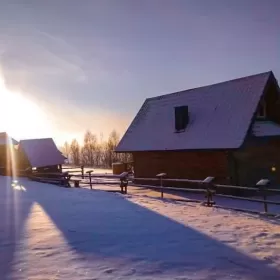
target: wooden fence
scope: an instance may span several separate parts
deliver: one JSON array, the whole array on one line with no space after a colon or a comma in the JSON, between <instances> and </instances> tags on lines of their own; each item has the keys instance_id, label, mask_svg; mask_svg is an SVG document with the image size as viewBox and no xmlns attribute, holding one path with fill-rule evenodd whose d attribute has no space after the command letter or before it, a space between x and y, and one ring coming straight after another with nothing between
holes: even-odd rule
<instances>
[{"instance_id":1,"label":"wooden fence","mask_svg":"<svg viewBox=\"0 0 280 280\"><path fill-rule=\"evenodd\" d=\"M264 213L269 213L268 205L280 205L280 201L269 200L268 197L271 194L280 194L280 190L269 188L270 180L263 179L256 183L256 187L248 187L229 185L213 184L214 177L208 177L203 180L175 179L165 178L166 174L159 174L154 178L129 178L126 174L118 175L90 174L86 177L91 178L89 183L91 190L93 185L119 185L122 193L128 194L128 189L134 187L158 190L161 194L161 198L164 198L164 194L169 192L194 193L203 193L205 196L205 200L195 200L198 202L203 202L203 204L209 207L216 205L215 197L220 197L232 199L262 203L264 208ZM217 191L221 190L223 189L234 189L250 191L254 194L260 196L260 198L246 197L222 194ZM170 187L163 186L166 183L171 183L174 182L180 182L189 184L195 186L195 188L190 187L186 188ZM96 178L101 179L99 178L115 179L115 181L106 181L94 182ZM137 183L137 181L146 182L155 182L157 185L141 184Z\"/></svg>"},{"instance_id":2,"label":"wooden fence","mask_svg":"<svg viewBox=\"0 0 280 280\"><path fill-rule=\"evenodd\" d=\"M216 204L214 200L215 197L222 197L232 199L263 203L264 211L266 213L268 213L268 205L280 205L280 201L268 200L269 194L280 194L280 190L276 189L269 188L270 181L266 179L262 179L256 183L256 187L248 187L229 185L222 185L213 183L215 177L208 177L203 180L174 179L165 179L166 174L158 174L156 178L134 178L135 181L157 181L159 184L159 186L153 186L134 183L128 185L130 186L141 187L153 189L158 189L161 193L161 197L163 198L165 192L169 190L173 191L184 192L197 192L205 194L206 200L204 203L207 206L212 206ZM261 198L241 197L242 196L227 195L218 193L218 191L222 189L235 189L250 191L255 194L261 196ZM184 188L164 187L164 182L178 182L189 183L198 186L198 188Z\"/></svg>"},{"instance_id":3,"label":"wooden fence","mask_svg":"<svg viewBox=\"0 0 280 280\"><path fill-rule=\"evenodd\" d=\"M256 183L255 187L249 187L229 185L214 184L214 177L208 177L203 180L195 180L183 179L167 178L165 173L158 174L153 178L135 178L129 176L128 172L125 172L119 175L107 174L96 174L91 170L84 172L84 166L80 167L72 168L62 168L68 171L64 173L72 174L68 177L74 181L81 181L83 185L88 186L92 189L94 185L108 185L121 187L120 188L121 193L126 194L128 193L128 189L133 187L151 189L159 191L161 195L161 198L164 198L164 194L169 192L194 193L201 193L205 195L205 200L192 200L197 202L201 202L206 206L210 207L216 205L215 197L222 197L232 199L255 202L262 203L264 208L264 214L269 212L268 205L280 205L280 201L269 200L268 198L270 194L280 194L280 190L271 188L269 188L270 182L269 180L263 179ZM224 194L222 193L224 189L229 189L250 191L253 194L260 196L260 198L246 197ZM178 182L190 184L187 188L165 186L165 184L178 183ZM154 182L155 185L139 183L136 182Z\"/></svg>"}]
</instances>

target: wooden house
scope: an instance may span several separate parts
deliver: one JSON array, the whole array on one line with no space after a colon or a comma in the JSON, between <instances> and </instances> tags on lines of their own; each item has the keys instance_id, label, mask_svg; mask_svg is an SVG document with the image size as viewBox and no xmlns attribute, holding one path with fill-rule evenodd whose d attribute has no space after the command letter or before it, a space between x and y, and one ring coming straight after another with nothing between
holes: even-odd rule
<instances>
[{"instance_id":1,"label":"wooden house","mask_svg":"<svg viewBox=\"0 0 280 280\"><path fill-rule=\"evenodd\" d=\"M170 178L202 179L208 176L215 176L219 182L246 185L254 185L260 178L269 178L273 184L280 184L280 90L276 79L272 71L202 87L146 99L140 110L134 119L117 147L116 152L128 152L133 154L135 177L154 178L156 174L163 172Z\"/></svg>"},{"instance_id":2,"label":"wooden house","mask_svg":"<svg viewBox=\"0 0 280 280\"><path fill-rule=\"evenodd\" d=\"M17 157L17 165L19 170L24 170L28 168L32 168L42 172L44 171L51 172L56 172L61 170L61 165L64 164L66 158L62 154L58 149L54 142L52 138L46 138L42 139L35 139L21 140L19 143Z\"/></svg>"},{"instance_id":3,"label":"wooden house","mask_svg":"<svg viewBox=\"0 0 280 280\"><path fill-rule=\"evenodd\" d=\"M1 132L0 135L0 174L3 175L9 175L9 176L13 174L13 158L16 152L16 147L18 143L15 139L11 138L6 132Z\"/></svg>"}]
</instances>

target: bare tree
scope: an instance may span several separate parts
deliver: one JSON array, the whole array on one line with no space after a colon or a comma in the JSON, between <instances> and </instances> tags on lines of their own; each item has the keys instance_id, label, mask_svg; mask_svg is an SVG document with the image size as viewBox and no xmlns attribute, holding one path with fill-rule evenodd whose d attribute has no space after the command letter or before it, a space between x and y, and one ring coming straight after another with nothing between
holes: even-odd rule
<instances>
[{"instance_id":1,"label":"bare tree","mask_svg":"<svg viewBox=\"0 0 280 280\"><path fill-rule=\"evenodd\" d=\"M103 154L103 148L102 143L98 143L96 147L95 156L95 166L98 166L96 167L101 166L99 167L103 166L102 167L104 166L103 156L104 152Z\"/></svg>"},{"instance_id":2,"label":"bare tree","mask_svg":"<svg viewBox=\"0 0 280 280\"><path fill-rule=\"evenodd\" d=\"M114 151L118 144L120 139L119 134L115 131L117 130L113 130L110 134L108 138L108 140L106 144L106 162L108 167L111 167L113 162L115 162L117 159L117 157Z\"/></svg>"},{"instance_id":3,"label":"bare tree","mask_svg":"<svg viewBox=\"0 0 280 280\"><path fill-rule=\"evenodd\" d=\"M64 156L68 159L69 159L70 155L70 146L68 142L66 141L62 147L61 146L61 150Z\"/></svg>"},{"instance_id":4,"label":"bare tree","mask_svg":"<svg viewBox=\"0 0 280 280\"><path fill-rule=\"evenodd\" d=\"M85 134L84 137L84 143L82 149L82 162L86 165L92 166L96 165L96 155L98 144L97 137L92 132L88 130Z\"/></svg>"},{"instance_id":5,"label":"bare tree","mask_svg":"<svg viewBox=\"0 0 280 280\"><path fill-rule=\"evenodd\" d=\"M80 147L76 139L73 140L70 145L66 141L62 150L66 157L71 157L72 161L75 165L82 164L90 166L111 168L113 163L117 161L126 162L132 161L132 155L128 153L115 153L114 151L118 144L120 139L119 134L114 129L110 134L106 142L104 140L102 132L99 138L89 130L84 134L84 142L82 147Z\"/></svg>"},{"instance_id":6,"label":"bare tree","mask_svg":"<svg viewBox=\"0 0 280 280\"><path fill-rule=\"evenodd\" d=\"M102 167L108 167L107 164L106 159L107 151L106 153L107 149L107 142L103 141L101 141L100 140L98 149L99 155L99 166Z\"/></svg>"},{"instance_id":7,"label":"bare tree","mask_svg":"<svg viewBox=\"0 0 280 280\"><path fill-rule=\"evenodd\" d=\"M70 153L72 160L72 161L75 165L79 165L80 163L80 146L77 140L75 139L73 139L70 146Z\"/></svg>"}]
</instances>

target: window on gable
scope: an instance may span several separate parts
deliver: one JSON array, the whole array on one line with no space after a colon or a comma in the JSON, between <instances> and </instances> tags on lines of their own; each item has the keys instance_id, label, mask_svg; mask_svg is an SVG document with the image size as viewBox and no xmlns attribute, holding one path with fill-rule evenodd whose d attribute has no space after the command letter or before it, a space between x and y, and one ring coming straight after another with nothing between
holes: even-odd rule
<instances>
[{"instance_id":1,"label":"window on gable","mask_svg":"<svg viewBox=\"0 0 280 280\"><path fill-rule=\"evenodd\" d=\"M262 119L266 118L267 114L267 111L266 104L264 100L262 100L259 105L257 116L257 118L261 118Z\"/></svg>"},{"instance_id":2,"label":"window on gable","mask_svg":"<svg viewBox=\"0 0 280 280\"><path fill-rule=\"evenodd\" d=\"M175 107L175 132L181 132L185 131L186 126L188 125L189 119L189 115L188 106L178 106L180 107Z\"/></svg>"}]
</instances>

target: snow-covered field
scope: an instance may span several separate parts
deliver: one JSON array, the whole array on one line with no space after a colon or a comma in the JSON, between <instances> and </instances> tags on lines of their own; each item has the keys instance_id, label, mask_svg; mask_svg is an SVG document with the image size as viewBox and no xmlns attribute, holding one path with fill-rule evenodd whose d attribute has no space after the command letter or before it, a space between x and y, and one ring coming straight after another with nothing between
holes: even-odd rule
<instances>
[{"instance_id":1,"label":"snow-covered field","mask_svg":"<svg viewBox=\"0 0 280 280\"><path fill-rule=\"evenodd\" d=\"M66 189L51 185L37 183L22 179L15 185L8 177L0 177L0 279L26 279L30 280L59 279L83 280L104 279L154 279L233 280L240 279L253 280L280 279L280 224L278 220L255 216L222 209L208 208L195 203L178 202L131 194L124 196L119 194L87 189Z\"/></svg>"}]
</instances>

